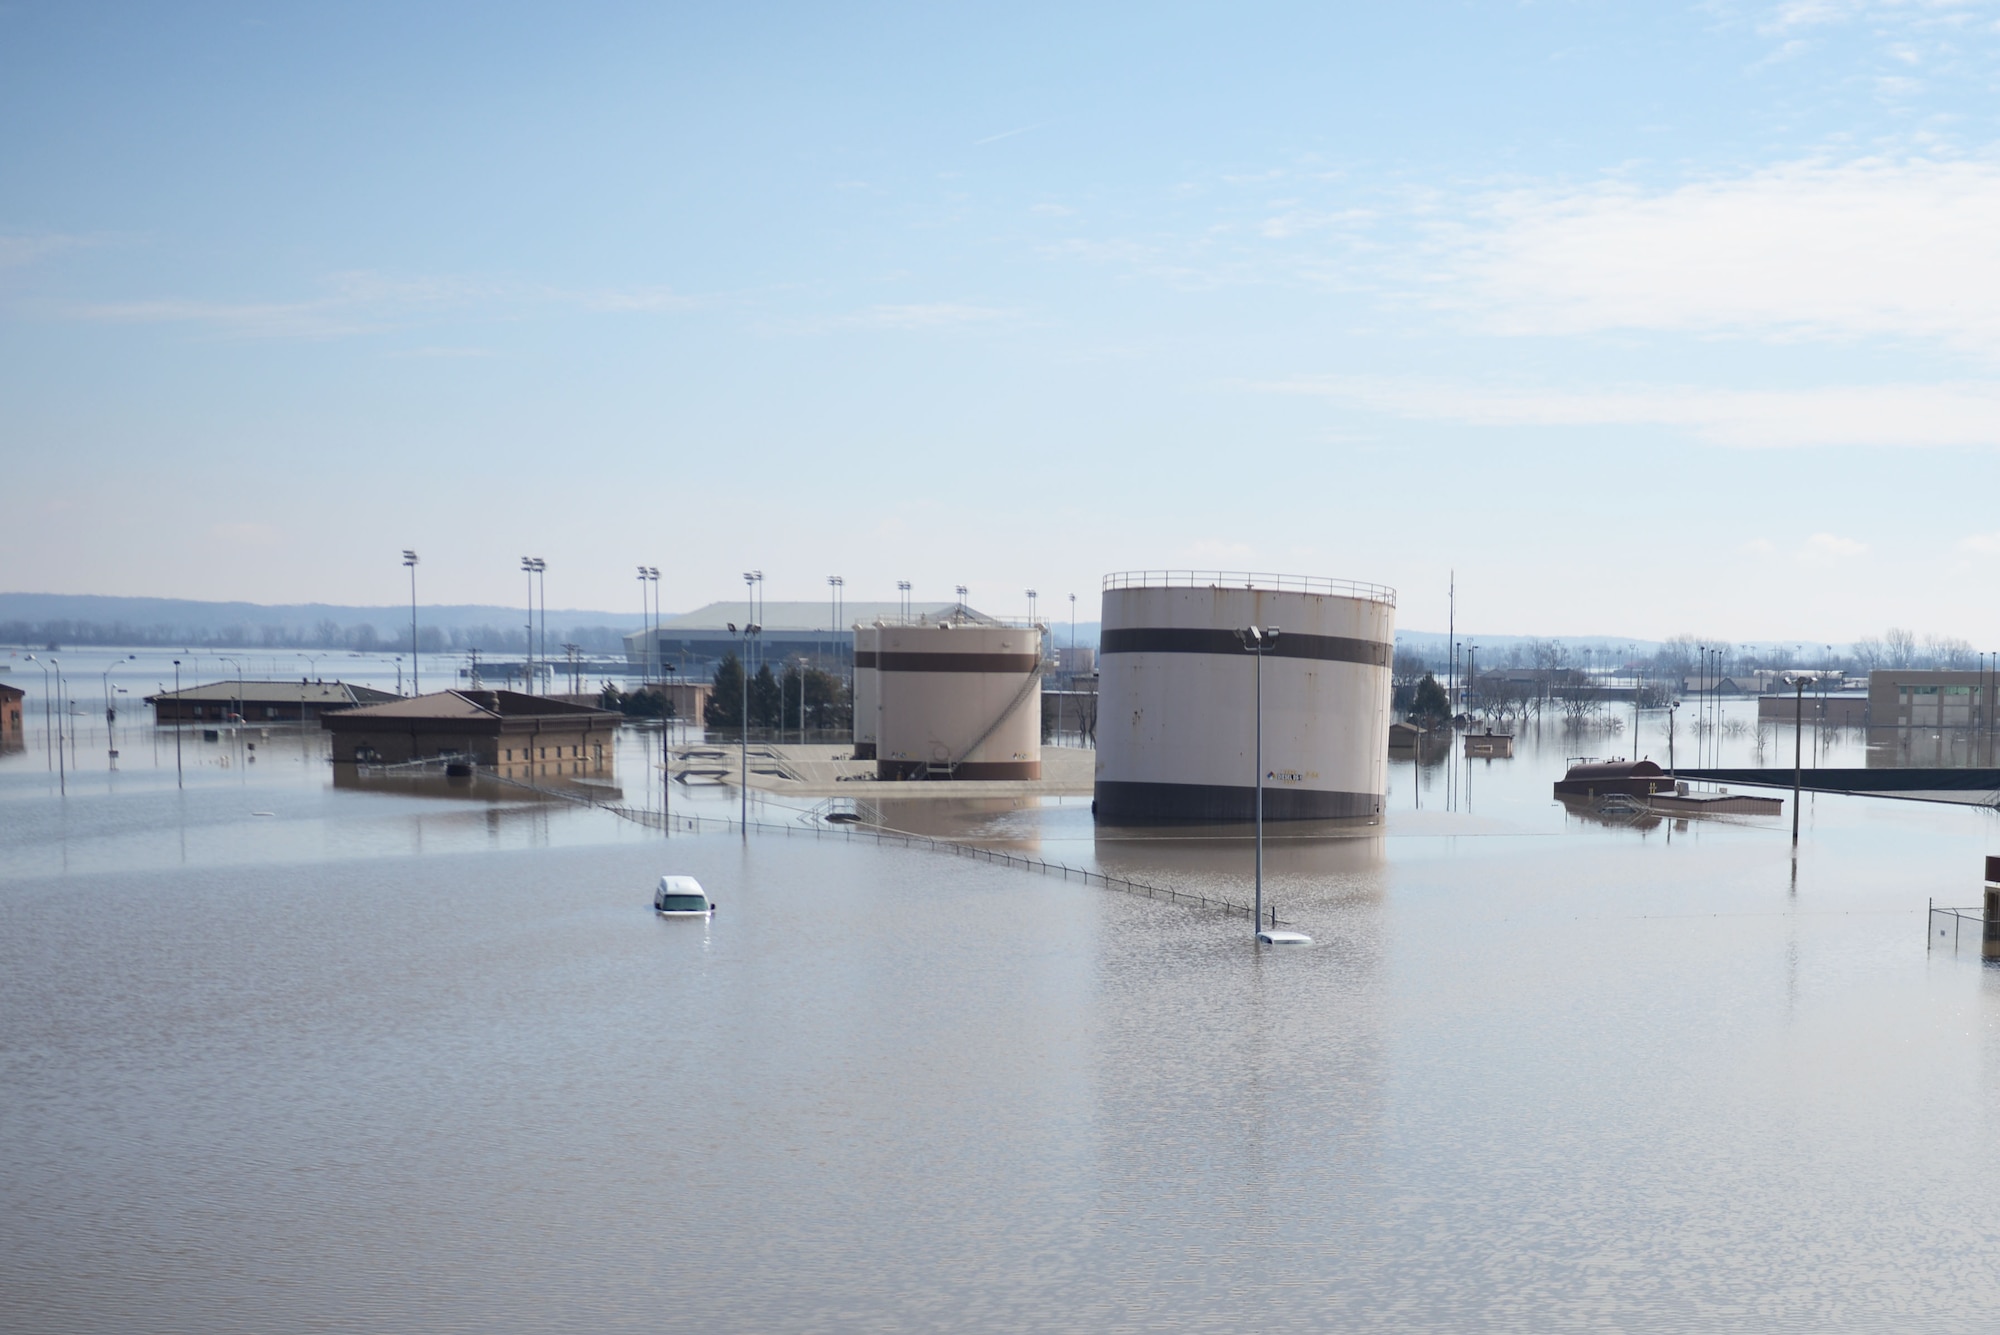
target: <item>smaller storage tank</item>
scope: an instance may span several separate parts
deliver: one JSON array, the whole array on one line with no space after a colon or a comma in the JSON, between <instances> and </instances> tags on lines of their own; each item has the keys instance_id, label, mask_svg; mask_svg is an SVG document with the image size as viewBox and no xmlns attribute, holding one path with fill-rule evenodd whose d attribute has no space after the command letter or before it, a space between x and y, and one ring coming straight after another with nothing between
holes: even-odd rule
<instances>
[{"instance_id":1,"label":"smaller storage tank","mask_svg":"<svg viewBox=\"0 0 2000 1335\"><path fill-rule=\"evenodd\" d=\"M949 621L875 627L877 777L884 778L1039 780L1040 776L1042 629ZM857 669L857 743L861 735L859 677Z\"/></svg>"},{"instance_id":2,"label":"smaller storage tank","mask_svg":"<svg viewBox=\"0 0 2000 1335\"><path fill-rule=\"evenodd\" d=\"M877 758L877 736L879 701L879 677L876 663L880 622L873 625L856 624L853 628L854 639L852 704L854 742L852 755L855 760L872 760Z\"/></svg>"}]
</instances>

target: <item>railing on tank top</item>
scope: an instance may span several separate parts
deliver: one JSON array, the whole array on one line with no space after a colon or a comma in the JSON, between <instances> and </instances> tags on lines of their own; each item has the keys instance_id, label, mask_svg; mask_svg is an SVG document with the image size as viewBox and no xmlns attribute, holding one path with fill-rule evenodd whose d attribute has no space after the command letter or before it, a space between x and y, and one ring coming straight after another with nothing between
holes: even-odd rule
<instances>
[{"instance_id":1,"label":"railing on tank top","mask_svg":"<svg viewBox=\"0 0 2000 1335\"><path fill-rule=\"evenodd\" d=\"M1377 584L1320 577L1254 572L1183 570L1144 570L1112 573L1104 576L1103 591L1158 587L1237 588L1346 597L1382 603L1392 607L1396 605L1395 589Z\"/></svg>"}]
</instances>

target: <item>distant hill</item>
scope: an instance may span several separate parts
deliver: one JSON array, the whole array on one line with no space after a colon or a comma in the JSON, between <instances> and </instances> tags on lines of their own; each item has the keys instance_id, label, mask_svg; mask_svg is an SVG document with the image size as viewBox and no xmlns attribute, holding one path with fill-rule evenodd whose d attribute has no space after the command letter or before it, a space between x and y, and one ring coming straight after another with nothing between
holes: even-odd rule
<instances>
[{"instance_id":1,"label":"distant hill","mask_svg":"<svg viewBox=\"0 0 2000 1335\"><path fill-rule=\"evenodd\" d=\"M279 605L152 598L0 592L0 643L38 647L49 644L80 644L241 647L407 648L409 636L408 606ZM481 605L419 605L420 646L426 653L459 650L519 651L525 647L525 608ZM548 609L547 618L550 647L564 641L578 643L588 652L623 653L622 634L641 625L640 614L570 609Z\"/></svg>"}]
</instances>

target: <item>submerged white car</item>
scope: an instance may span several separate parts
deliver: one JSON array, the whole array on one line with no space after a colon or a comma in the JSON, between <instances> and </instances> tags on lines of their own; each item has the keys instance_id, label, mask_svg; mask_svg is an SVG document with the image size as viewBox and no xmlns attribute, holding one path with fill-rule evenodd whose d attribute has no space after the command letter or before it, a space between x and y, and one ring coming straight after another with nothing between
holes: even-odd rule
<instances>
[{"instance_id":1,"label":"submerged white car","mask_svg":"<svg viewBox=\"0 0 2000 1335\"><path fill-rule=\"evenodd\" d=\"M666 875L661 877L655 894L654 905L657 914L664 917L688 918L712 916L716 906L706 895L701 885L694 877Z\"/></svg>"}]
</instances>

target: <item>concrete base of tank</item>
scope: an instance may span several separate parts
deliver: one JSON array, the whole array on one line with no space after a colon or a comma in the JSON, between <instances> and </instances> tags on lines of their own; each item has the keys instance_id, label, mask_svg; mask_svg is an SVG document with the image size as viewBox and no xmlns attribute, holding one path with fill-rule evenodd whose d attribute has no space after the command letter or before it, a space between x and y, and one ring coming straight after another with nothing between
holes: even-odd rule
<instances>
[{"instance_id":1,"label":"concrete base of tank","mask_svg":"<svg viewBox=\"0 0 2000 1335\"><path fill-rule=\"evenodd\" d=\"M1036 795L1090 796L1094 788L1096 751L1087 749L1047 746L1041 749L1041 778L1032 780L986 780L956 779L948 781L877 779L875 760L854 758L852 746L752 744L749 749L749 787L762 791L816 797L846 796L870 799L890 795L901 798L961 798ZM674 761L674 774L733 786L739 782L738 748L725 744L677 748Z\"/></svg>"}]
</instances>

